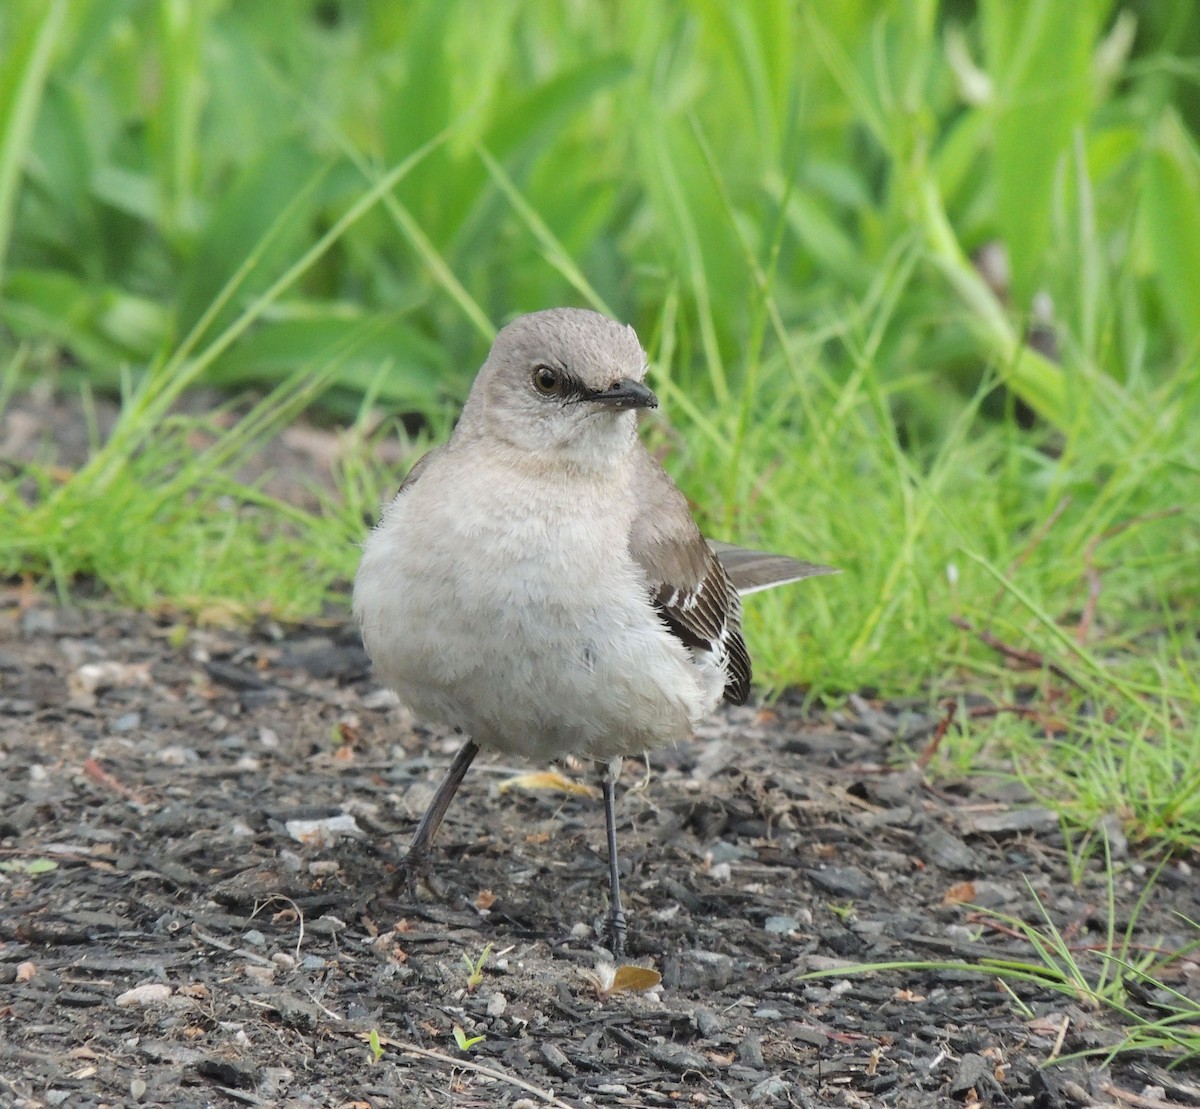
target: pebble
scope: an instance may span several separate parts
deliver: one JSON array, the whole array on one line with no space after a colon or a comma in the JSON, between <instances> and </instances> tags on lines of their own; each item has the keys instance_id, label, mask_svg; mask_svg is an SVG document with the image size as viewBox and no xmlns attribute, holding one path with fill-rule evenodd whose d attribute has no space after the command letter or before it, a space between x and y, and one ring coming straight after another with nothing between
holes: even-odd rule
<instances>
[{"instance_id":1,"label":"pebble","mask_svg":"<svg viewBox=\"0 0 1200 1109\"><path fill-rule=\"evenodd\" d=\"M157 756L158 761L164 765L179 767L199 762L199 757L194 748L179 744L172 744L159 749Z\"/></svg>"},{"instance_id":2,"label":"pebble","mask_svg":"<svg viewBox=\"0 0 1200 1109\"><path fill-rule=\"evenodd\" d=\"M171 987L157 982L135 987L120 994L115 1000L115 1004L122 1007L135 1007L147 1006L160 1003L168 999L173 992Z\"/></svg>"},{"instance_id":3,"label":"pebble","mask_svg":"<svg viewBox=\"0 0 1200 1109\"><path fill-rule=\"evenodd\" d=\"M243 968L243 972L246 977L262 985L269 985L273 983L275 975L276 969L275 965L267 966L263 966L255 964L246 964Z\"/></svg>"},{"instance_id":4,"label":"pebble","mask_svg":"<svg viewBox=\"0 0 1200 1109\"><path fill-rule=\"evenodd\" d=\"M747 848L724 841L715 841L707 852L713 863L727 863L737 861L745 858L751 853Z\"/></svg>"},{"instance_id":5,"label":"pebble","mask_svg":"<svg viewBox=\"0 0 1200 1109\"><path fill-rule=\"evenodd\" d=\"M147 1089L147 1084L144 1079L135 1076L130 1082L130 1095L133 1100L139 1101L145 1096Z\"/></svg>"},{"instance_id":6,"label":"pebble","mask_svg":"<svg viewBox=\"0 0 1200 1109\"><path fill-rule=\"evenodd\" d=\"M135 730L141 725L141 713L136 711L131 711L116 718L109 726L111 731L117 733L123 733Z\"/></svg>"},{"instance_id":7,"label":"pebble","mask_svg":"<svg viewBox=\"0 0 1200 1109\"><path fill-rule=\"evenodd\" d=\"M266 942L266 938L262 932L256 929L252 929L243 934L243 941L253 946L264 946Z\"/></svg>"},{"instance_id":8,"label":"pebble","mask_svg":"<svg viewBox=\"0 0 1200 1109\"><path fill-rule=\"evenodd\" d=\"M507 1000L504 994L499 992L492 995L488 1000L486 1010L488 1016L493 1018L503 1015L507 1007Z\"/></svg>"},{"instance_id":9,"label":"pebble","mask_svg":"<svg viewBox=\"0 0 1200 1109\"><path fill-rule=\"evenodd\" d=\"M999 835L1054 830L1060 828L1059 817L1051 810L1043 808L1027 808L995 813L967 814L962 820L960 826L967 834Z\"/></svg>"},{"instance_id":10,"label":"pebble","mask_svg":"<svg viewBox=\"0 0 1200 1109\"><path fill-rule=\"evenodd\" d=\"M307 865L309 873L315 877L329 877L335 875L340 868L338 862L331 860L315 860Z\"/></svg>"},{"instance_id":11,"label":"pebble","mask_svg":"<svg viewBox=\"0 0 1200 1109\"><path fill-rule=\"evenodd\" d=\"M783 1079L777 1076L771 1076L755 1085L750 1092L749 1099L750 1104L757 1104L769 1101L777 1101L789 1097L788 1085Z\"/></svg>"},{"instance_id":12,"label":"pebble","mask_svg":"<svg viewBox=\"0 0 1200 1109\"><path fill-rule=\"evenodd\" d=\"M777 934L787 934L797 931L800 927L799 922L790 916L774 915L767 917L764 923L764 928L768 933Z\"/></svg>"},{"instance_id":13,"label":"pebble","mask_svg":"<svg viewBox=\"0 0 1200 1109\"><path fill-rule=\"evenodd\" d=\"M708 1009L700 1008L693 1013L693 1019L698 1031L704 1036L709 1037L721 1031L723 1023L718 1016Z\"/></svg>"},{"instance_id":14,"label":"pebble","mask_svg":"<svg viewBox=\"0 0 1200 1109\"><path fill-rule=\"evenodd\" d=\"M295 958L290 954L283 952L276 952L271 957L271 961L277 966L284 970L292 970L296 964Z\"/></svg>"},{"instance_id":15,"label":"pebble","mask_svg":"<svg viewBox=\"0 0 1200 1109\"><path fill-rule=\"evenodd\" d=\"M286 821L285 827L289 835L296 841L306 845L318 846L328 841L337 839L343 836L361 836L362 832L352 815L343 812L331 817L312 820L297 819Z\"/></svg>"},{"instance_id":16,"label":"pebble","mask_svg":"<svg viewBox=\"0 0 1200 1109\"><path fill-rule=\"evenodd\" d=\"M977 872L979 868L978 856L969 846L958 837L940 827L933 827L920 840L920 852L925 861L944 870Z\"/></svg>"},{"instance_id":17,"label":"pebble","mask_svg":"<svg viewBox=\"0 0 1200 1109\"><path fill-rule=\"evenodd\" d=\"M985 1089L992 1078L993 1064L979 1054L967 1053L962 1056L950 1088L951 1094L961 1094L973 1088L982 1093L981 1086Z\"/></svg>"},{"instance_id":18,"label":"pebble","mask_svg":"<svg viewBox=\"0 0 1200 1109\"><path fill-rule=\"evenodd\" d=\"M41 608L33 607L25 610L21 617L21 630L23 635L27 637L52 634L57 630L57 610L53 608Z\"/></svg>"},{"instance_id":19,"label":"pebble","mask_svg":"<svg viewBox=\"0 0 1200 1109\"><path fill-rule=\"evenodd\" d=\"M860 868L853 866L831 866L819 869L812 869L805 871L813 883L830 894L855 899L865 899L873 895L876 890L875 884Z\"/></svg>"},{"instance_id":20,"label":"pebble","mask_svg":"<svg viewBox=\"0 0 1200 1109\"><path fill-rule=\"evenodd\" d=\"M747 1035L740 1042L737 1049L737 1059L742 1065L756 1069L761 1069L765 1066L760 1039L753 1035Z\"/></svg>"},{"instance_id":21,"label":"pebble","mask_svg":"<svg viewBox=\"0 0 1200 1109\"><path fill-rule=\"evenodd\" d=\"M1005 882L986 880L976 880L974 884L975 890L972 904L984 908L996 908L1016 901L1021 898L1021 893L1016 886Z\"/></svg>"}]
</instances>

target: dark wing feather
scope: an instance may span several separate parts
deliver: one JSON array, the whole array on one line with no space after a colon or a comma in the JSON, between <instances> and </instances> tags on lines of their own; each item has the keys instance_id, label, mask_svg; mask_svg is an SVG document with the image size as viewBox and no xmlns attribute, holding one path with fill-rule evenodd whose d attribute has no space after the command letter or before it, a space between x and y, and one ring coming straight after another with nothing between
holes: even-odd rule
<instances>
[{"instance_id":1,"label":"dark wing feather","mask_svg":"<svg viewBox=\"0 0 1200 1109\"><path fill-rule=\"evenodd\" d=\"M659 464L645 451L638 448L634 486L640 499L630 538L630 551L647 576L652 601L668 629L687 647L712 653L726 675L725 700L742 705L750 694L751 662L741 632L741 609L739 596L722 564L700 534L685 499Z\"/></svg>"}]
</instances>

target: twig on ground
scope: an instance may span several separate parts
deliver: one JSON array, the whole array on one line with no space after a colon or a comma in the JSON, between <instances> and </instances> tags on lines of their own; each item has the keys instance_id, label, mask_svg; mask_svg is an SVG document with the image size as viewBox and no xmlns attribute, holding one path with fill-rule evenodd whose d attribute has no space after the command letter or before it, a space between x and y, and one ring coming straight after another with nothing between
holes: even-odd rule
<instances>
[{"instance_id":1,"label":"twig on ground","mask_svg":"<svg viewBox=\"0 0 1200 1109\"><path fill-rule=\"evenodd\" d=\"M386 1036L379 1036L378 1041L381 1045L388 1046L402 1053L419 1056L484 1075L524 1090L556 1109L576 1109L576 1107L560 1099L553 1091L540 1088L517 1077L491 1067L466 1059L449 1056L439 1052L398 1041ZM366 1042L370 1038L370 1033L358 1033L355 1037Z\"/></svg>"},{"instance_id":2,"label":"twig on ground","mask_svg":"<svg viewBox=\"0 0 1200 1109\"><path fill-rule=\"evenodd\" d=\"M937 726L933 735L917 760L917 767L922 770L927 768L939 749L943 739L957 714L958 702L954 699L948 699L942 703L946 711Z\"/></svg>"},{"instance_id":3,"label":"twig on ground","mask_svg":"<svg viewBox=\"0 0 1200 1109\"><path fill-rule=\"evenodd\" d=\"M1169 1109L1173 1106L1179 1106L1178 1102L1171 1102L1157 1098L1149 1098L1118 1087L1110 1083L1105 1083L1101 1088L1103 1092L1120 1101L1140 1109Z\"/></svg>"},{"instance_id":4,"label":"twig on ground","mask_svg":"<svg viewBox=\"0 0 1200 1109\"><path fill-rule=\"evenodd\" d=\"M145 804L144 798L132 787L127 786L102 767L96 759L88 758L82 763L82 768L86 776L125 799L140 805Z\"/></svg>"},{"instance_id":5,"label":"twig on ground","mask_svg":"<svg viewBox=\"0 0 1200 1109\"><path fill-rule=\"evenodd\" d=\"M1060 665L1050 661L1037 652L1017 648L1005 643L988 631L977 628L964 618L955 616L950 619L954 625L977 636L982 642L1005 657L1021 664L1025 669L1048 669L1062 679L1079 688L1083 688L1082 684Z\"/></svg>"}]
</instances>

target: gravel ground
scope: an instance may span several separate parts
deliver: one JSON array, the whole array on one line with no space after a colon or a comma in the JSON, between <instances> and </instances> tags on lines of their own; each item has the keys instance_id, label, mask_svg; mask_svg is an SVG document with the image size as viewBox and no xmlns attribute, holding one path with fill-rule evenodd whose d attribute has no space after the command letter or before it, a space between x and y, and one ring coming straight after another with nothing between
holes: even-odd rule
<instances>
[{"instance_id":1,"label":"gravel ground","mask_svg":"<svg viewBox=\"0 0 1200 1109\"><path fill-rule=\"evenodd\" d=\"M1044 1063L1121 1040L1118 1018L1046 989L1017 987L1018 1001L992 977L939 968L847 975L850 963L1035 958L1026 942L995 915L1038 921L1040 904L1092 972L1105 926L1105 876L1094 864L1074 883L1057 820L1007 784L929 781L911 767L938 725L924 705L852 698L840 712L802 711L799 702L724 711L693 740L627 765L618 815L632 960L663 975L650 991L605 990L605 954L596 941L606 904L603 813L596 796L505 783L530 767L480 759L442 826L428 883L394 890L395 858L459 742L421 727L377 685L349 626L200 630L104 607L58 608L16 589L0 596L0 1102L10 1105L553 1106L1200 1106L1200 1073L1148 1054ZM1199 911L1194 855L1168 864L1136 922L1137 942L1172 950L1184 944ZM1123 928L1149 868L1116 842L1118 917ZM1193 996L1200 990L1200 964L1177 961L1169 985ZM475 985L464 961L489 952ZM569 781L586 785L590 768L566 766ZM1153 1014L1155 997L1131 998L1133 1009ZM454 1030L480 1040L461 1051Z\"/></svg>"}]
</instances>

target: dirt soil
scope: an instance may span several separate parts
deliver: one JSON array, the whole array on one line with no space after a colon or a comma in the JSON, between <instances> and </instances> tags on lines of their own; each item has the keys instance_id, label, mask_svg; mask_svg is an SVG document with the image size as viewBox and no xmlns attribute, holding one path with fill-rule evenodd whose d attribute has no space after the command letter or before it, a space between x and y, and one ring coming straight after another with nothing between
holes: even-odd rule
<instances>
[{"instance_id":1,"label":"dirt soil","mask_svg":"<svg viewBox=\"0 0 1200 1109\"><path fill-rule=\"evenodd\" d=\"M853 699L841 712L802 711L798 703L724 711L693 740L626 767L619 813L632 960L662 973L656 989L607 992L598 932L607 906L603 816L598 799L560 789L503 788L524 766L480 759L447 817L427 884L390 892L397 856L459 741L424 729L376 685L350 626L211 631L87 605L65 609L14 591L0 609L0 1103L12 1105L329 1106L1147 1106L1200 1104L1200 1075L1148 1054L1041 1066L1050 1058L1117 1042L1119 1024L1045 988L1018 987L1019 1003L991 977L942 968L847 975L850 963L1009 957L1037 962L1027 943L994 914L1038 920L1036 898L1092 972L1088 947L1104 939L1106 893L1102 866L1090 863L1075 883L1059 822L1008 785L927 780L911 768L938 723L919 705ZM1194 857L1169 864L1136 922L1139 942L1179 948L1199 910ZM1118 925L1124 926L1148 871L1119 841ZM1171 985L1187 993L1200 988L1200 965L1183 960ZM486 953L476 985L465 963ZM479 1041L461 1051L454 1030ZM1131 1001L1152 1015L1155 997ZM565 771L585 784L589 767Z\"/></svg>"}]
</instances>

